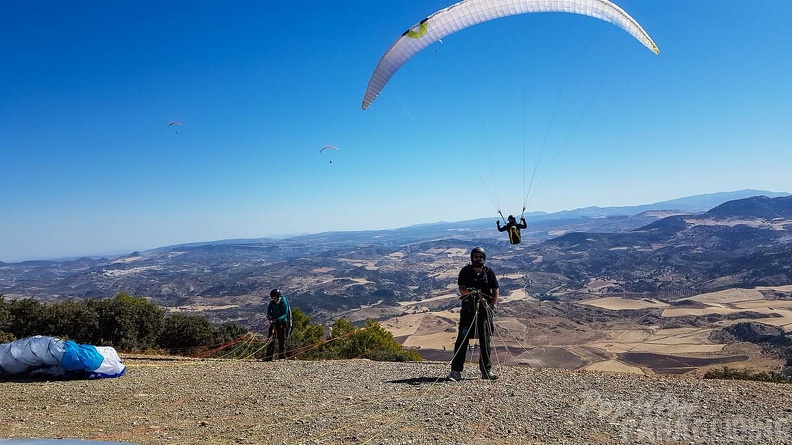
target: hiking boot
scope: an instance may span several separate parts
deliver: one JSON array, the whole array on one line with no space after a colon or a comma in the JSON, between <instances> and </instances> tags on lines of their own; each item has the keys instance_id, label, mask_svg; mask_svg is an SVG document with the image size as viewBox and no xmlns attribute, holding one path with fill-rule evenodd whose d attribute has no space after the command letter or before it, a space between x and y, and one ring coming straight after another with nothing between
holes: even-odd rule
<instances>
[{"instance_id":1,"label":"hiking boot","mask_svg":"<svg viewBox=\"0 0 792 445\"><path fill-rule=\"evenodd\" d=\"M462 376L460 371L458 371L452 370L447 379L452 381L457 382L462 380Z\"/></svg>"},{"instance_id":2,"label":"hiking boot","mask_svg":"<svg viewBox=\"0 0 792 445\"><path fill-rule=\"evenodd\" d=\"M491 372L488 371L484 373L483 372L481 378L485 380L497 380L498 378L499 377L495 374Z\"/></svg>"}]
</instances>

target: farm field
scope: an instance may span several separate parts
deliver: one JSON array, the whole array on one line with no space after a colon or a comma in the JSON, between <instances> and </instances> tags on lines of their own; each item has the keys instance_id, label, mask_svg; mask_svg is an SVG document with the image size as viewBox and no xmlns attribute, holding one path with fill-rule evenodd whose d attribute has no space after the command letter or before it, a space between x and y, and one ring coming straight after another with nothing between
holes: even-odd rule
<instances>
[{"instance_id":1,"label":"farm field","mask_svg":"<svg viewBox=\"0 0 792 445\"><path fill-rule=\"evenodd\" d=\"M766 298L762 291L788 292L792 286L780 286L775 288L733 289L682 298L679 305L650 298L600 297L567 304L592 307L624 314L624 321L609 327L591 326L558 316L551 316L525 319L507 309L512 302L519 301L531 305L543 304L521 292L503 297L496 312L496 332L493 339L495 359L501 364L643 374L700 374L711 368L729 367L737 369L774 370L783 365L783 360L765 357L758 346L750 344L731 345L711 341L711 335L715 331L745 320L779 327L787 330L792 329L792 301ZM403 346L416 349L427 360L451 361L457 331L458 307L440 311L427 310L389 318L381 323ZM716 321L698 326L662 327L658 324L643 325L631 318L630 314L654 309L663 321L686 320L718 316ZM426 306L426 300L402 304L404 308ZM469 358L476 362L478 350L474 341ZM449 300L452 294L435 298Z\"/></svg>"}]
</instances>

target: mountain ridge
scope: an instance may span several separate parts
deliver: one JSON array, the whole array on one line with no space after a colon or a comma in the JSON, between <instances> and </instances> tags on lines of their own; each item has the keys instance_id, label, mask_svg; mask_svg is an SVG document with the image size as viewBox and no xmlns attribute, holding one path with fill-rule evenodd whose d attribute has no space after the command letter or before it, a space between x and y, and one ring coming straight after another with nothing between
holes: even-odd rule
<instances>
[{"instance_id":1,"label":"mountain ridge","mask_svg":"<svg viewBox=\"0 0 792 445\"><path fill-rule=\"evenodd\" d=\"M593 206L555 212L530 212L526 214L526 220L531 223L539 223L552 224L551 221L566 220L579 220L583 218L636 216L653 211L674 211L688 213L703 212L727 201L761 195L769 197L791 196L789 192L777 192L748 189L735 191L693 195L644 205L603 207ZM337 239L343 237L360 237L374 235L401 234L412 233L420 237L429 232L442 235L452 231L489 231L494 223L495 217L487 217L453 222L445 221L430 223L421 223L393 229L376 229L357 231L333 231L317 233L290 235L268 236L256 238L234 238L167 245L143 250L136 250L132 253L149 252L158 252L181 247L192 247L210 245L237 244L276 243L283 240L305 239L320 240ZM112 259L132 255L131 253L119 253L115 254L87 255L48 259L33 259L15 262L6 262L0 261L0 265L41 262ZM655 217L647 214L646 219Z\"/></svg>"},{"instance_id":2,"label":"mountain ridge","mask_svg":"<svg viewBox=\"0 0 792 445\"><path fill-rule=\"evenodd\" d=\"M566 368L604 367L622 372L685 373L722 364L771 368L785 364L784 353L776 351L771 359L757 347L715 345L709 339L712 331L745 320L792 329L792 219L762 217L784 214L790 200L779 197L726 201L716 214L655 210L635 214L538 220L528 224L521 244L513 245L486 220L383 231L321 233L292 238L215 242L165 247L107 259L81 259L57 262L41 261L0 265L0 292L9 298L33 298L44 301L112 297L122 292L151 299L167 311L200 314L215 323L232 321L257 330L263 325L269 290L277 286L289 296L289 301L319 323L327 325L342 317L354 322L372 319L380 321L404 346L420 348L421 355L432 360L446 359L453 344L454 312L457 308L456 278L460 268L468 263L471 246L485 247L489 265L497 272L502 298L498 312L504 319L498 328L507 333L521 325L513 334L526 340L512 344L519 364ZM622 332L632 332L628 338L657 338L650 344L609 340L622 337ZM676 342L690 351L683 353Z\"/></svg>"},{"instance_id":3,"label":"mountain ridge","mask_svg":"<svg viewBox=\"0 0 792 445\"><path fill-rule=\"evenodd\" d=\"M494 230L492 219L413 226L398 229L355 232L329 232L282 239L269 238L219 241L173 245L111 258L82 258L66 261L34 261L0 264L0 292L14 296L31 296L45 299L106 297L122 291L151 297L166 306L194 299L223 299L229 296L255 295L267 291L267 286L289 286L313 305L311 311L328 305L321 302L325 295L345 293L345 304L381 299L396 301L415 291L430 295L442 292L446 285L419 269L434 260L440 269L453 268L467 257L465 253L472 245L481 245L491 252L492 263L506 274L562 274L565 288L583 287L585 278L600 275L615 277L625 291L643 291L689 287L717 289L723 279L718 273L731 272L730 284L780 284L790 280L786 261L780 260L790 249L790 226L782 221L762 223L757 219L753 225L716 222L730 214L742 216L753 208L776 215L788 214L792 196L780 197L746 198L719 204L710 210L716 214L645 210L643 206L633 207L628 215L558 218L532 221L523 236L523 245L512 246ZM634 278L635 274L652 276L657 266L670 269L668 283ZM544 294L549 290L520 280L505 281L506 286ZM443 260L439 252L455 252ZM763 267L775 273L762 276ZM705 199L734 194L712 194ZM696 195L690 199L699 203L703 198ZM398 282L412 283L409 290Z\"/></svg>"}]
</instances>

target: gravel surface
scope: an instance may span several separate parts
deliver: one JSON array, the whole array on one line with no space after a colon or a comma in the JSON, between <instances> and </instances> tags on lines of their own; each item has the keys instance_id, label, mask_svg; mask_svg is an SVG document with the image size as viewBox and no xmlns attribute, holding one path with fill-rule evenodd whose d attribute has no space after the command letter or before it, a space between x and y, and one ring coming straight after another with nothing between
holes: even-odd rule
<instances>
[{"instance_id":1,"label":"gravel surface","mask_svg":"<svg viewBox=\"0 0 792 445\"><path fill-rule=\"evenodd\" d=\"M518 444L792 444L792 385L739 381L704 380L676 377L651 377L579 371L509 367L498 368L499 381L481 381L475 365L468 365L462 382L447 382L448 364L435 362L387 363L360 360L338 361L285 361L267 362L236 360L126 359L127 373L121 378L101 380L0 382L0 438L71 438L151 444Z\"/></svg>"}]
</instances>

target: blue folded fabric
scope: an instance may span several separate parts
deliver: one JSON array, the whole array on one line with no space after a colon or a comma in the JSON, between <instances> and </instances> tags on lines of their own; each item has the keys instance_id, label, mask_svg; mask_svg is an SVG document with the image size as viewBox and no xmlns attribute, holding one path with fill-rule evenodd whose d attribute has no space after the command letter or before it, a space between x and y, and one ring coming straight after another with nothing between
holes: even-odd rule
<instances>
[{"instance_id":1,"label":"blue folded fabric","mask_svg":"<svg viewBox=\"0 0 792 445\"><path fill-rule=\"evenodd\" d=\"M61 360L61 366L66 369L72 371L93 371L99 368L104 358L93 345L79 345L75 342L71 340L66 340L64 346L64 354Z\"/></svg>"}]
</instances>

